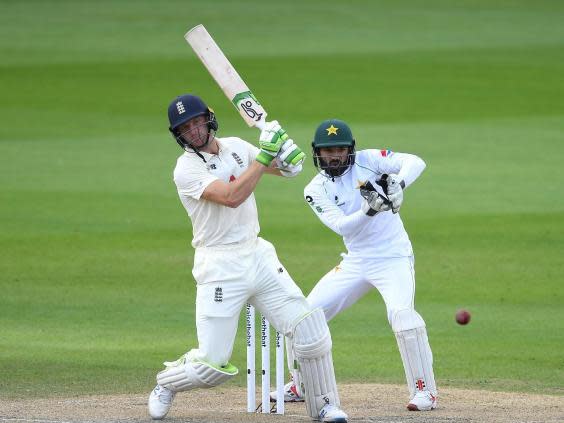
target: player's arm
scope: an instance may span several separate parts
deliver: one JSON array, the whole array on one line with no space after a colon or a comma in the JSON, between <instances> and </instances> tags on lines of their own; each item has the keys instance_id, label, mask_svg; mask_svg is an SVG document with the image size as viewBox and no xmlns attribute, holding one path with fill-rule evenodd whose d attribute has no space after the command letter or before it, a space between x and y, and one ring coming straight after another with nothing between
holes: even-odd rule
<instances>
[{"instance_id":1,"label":"player's arm","mask_svg":"<svg viewBox=\"0 0 564 423\"><path fill-rule=\"evenodd\" d=\"M302 171L303 167L302 168L303 159L299 162L297 164L285 163L283 157L285 153L281 148L281 153L272 163L270 167L266 171L266 173L272 174L277 176L281 176L291 178L296 176ZM293 141L289 140L291 142Z\"/></svg>"},{"instance_id":2,"label":"player's arm","mask_svg":"<svg viewBox=\"0 0 564 423\"><path fill-rule=\"evenodd\" d=\"M218 179L208 185L203 192L201 197L205 199L228 207L235 208L242 204L253 192L261 177L268 169L259 162L255 161L250 164L249 168L233 181L228 183Z\"/></svg>"},{"instance_id":3,"label":"player's arm","mask_svg":"<svg viewBox=\"0 0 564 423\"><path fill-rule=\"evenodd\" d=\"M426 166L425 162L419 157L415 155L406 153L391 152L390 150L368 150L371 160L373 163L375 168L381 173L395 176L400 184L402 189L404 189L411 185L422 173Z\"/></svg>"},{"instance_id":4,"label":"player's arm","mask_svg":"<svg viewBox=\"0 0 564 423\"><path fill-rule=\"evenodd\" d=\"M364 207L357 211L349 215L345 215L339 207L328 199L325 193L306 187L304 194L305 199L319 219L328 227L341 236L351 236L361 231L370 220L372 215L369 210Z\"/></svg>"}]
</instances>

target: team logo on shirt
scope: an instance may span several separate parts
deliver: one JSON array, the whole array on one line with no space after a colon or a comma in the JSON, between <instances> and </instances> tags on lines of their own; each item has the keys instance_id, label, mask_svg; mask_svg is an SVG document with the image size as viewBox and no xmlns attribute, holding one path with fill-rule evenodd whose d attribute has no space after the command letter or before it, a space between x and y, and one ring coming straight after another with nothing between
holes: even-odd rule
<instances>
[{"instance_id":1,"label":"team logo on shirt","mask_svg":"<svg viewBox=\"0 0 564 423\"><path fill-rule=\"evenodd\" d=\"M319 213L323 213L323 209L319 206L317 205L316 207L314 200L313 202L313 198L311 196L307 195L305 198L309 205L315 210Z\"/></svg>"},{"instance_id":2,"label":"team logo on shirt","mask_svg":"<svg viewBox=\"0 0 564 423\"><path fill-rule=\"evenodd\" d=\"M391 150L387 149L389 150L380 150L380 153L382 157L388 157L392 155L393 154Z\"/></svg>"},{"instance_id":3,"label":"team logo on shirt","mask_svg":"<svg viewBox=\"0 0 564 423\"><path fill-rule=\"evenodd\" d=\"M343 201L339 203L339 199L337 195L335 195L335 202L337 206L342 206L346 203Z\"/></svg>"},{"instance_id":4,"label":"team logo on shirt","mask_svg":"<svg viewBox=\"0 0 564 423\"><path fill-rule=\"evenodd\" d=\"M213 163L209 165L208 168L214 170L218 169L217 168L216 164L213 164Z\"/></svg>"},{"instance_id":5,"label":"team logo on shirt","mask_svg":"<svg viewBox=\"0 0 564 423\"><path fill-rule=\"evenodd\" d=\"M217 302L222 302L223 298L223 294L222 289L221 287L216 287L215 290L214 301Z\"/></svg>"},{"instance_id":6,"label":"team logo on shirt","mask_svg":"<svg viewBox=\"0 0 564 423\"><path fill-rule=\"evenodd\" d=\"M239 165L242 169L244 166L244 164L242 159L234 152L233 151L232 155L235 160Z\"/></svg>"}]
</instances>

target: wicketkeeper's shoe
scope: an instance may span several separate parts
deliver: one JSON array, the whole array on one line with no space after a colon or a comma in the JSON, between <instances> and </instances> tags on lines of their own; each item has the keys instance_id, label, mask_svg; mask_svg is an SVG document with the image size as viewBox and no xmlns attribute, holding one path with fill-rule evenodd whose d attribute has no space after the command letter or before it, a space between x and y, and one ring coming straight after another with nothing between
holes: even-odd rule
<instances>
[{"instance_id":1,"label":"wicketkeeper's shoe","mask_svg":"<svg viewBox=\"0 0 564 423\"><path fill-rule=\"evenodd\" d=\"M284 387L284 402L304 402L304 397L300 396L297 390L296 386L293 381L289 381ZM276 402L277 394L276 390L270 393L270 402Z\"/></svg>"},{"instance_id":2,"label":"wicketkeeper's shoe","mask_svg":"<svg viewBox=\"0 0 564 423\"><path fill-rule=\"evenodd\" d=\"M319 419L321 422L340 423L347 423L348 417L346 413L336 406L331 404L326 404L319 413Z\"/></svg>"},{"instance_id":3,"label":"wicketkeeper's shoe","mask_svg":"<svg viewBox=\"0 0 564 423\"><path fill-rule=\"evenodd\" d=\"M155 420L159 420L164 418L167 414L171 407L175 394L176 393L167 388L157 384L151 393L148 402L148 407L150 416Z\"/></svg>"},{"instance_id":4,"label":"wicketkeeper's shoe","mask_svg":"<svg viewBox=\"0 0 564 423\"><path fill-rule=\"evenodd\" d=\"M426 391L418 391L412 399L407 406L407 409L411 411L428 411L437 408L437 398L430 393L432 392Z\"/></svg>"}]
</instances>

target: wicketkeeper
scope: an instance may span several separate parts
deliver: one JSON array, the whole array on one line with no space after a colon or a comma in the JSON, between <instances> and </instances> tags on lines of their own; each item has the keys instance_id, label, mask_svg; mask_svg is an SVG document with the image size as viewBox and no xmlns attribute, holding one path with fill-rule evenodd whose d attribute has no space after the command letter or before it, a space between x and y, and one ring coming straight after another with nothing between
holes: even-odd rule
<instances>
[{"instance_id":1,"label":"wicketkeeper","mask_svg":"<svg viewBox=\"0 0 564 423\"><path fill-rule=\"evenodd\" d=\"M427 335L425 322L414 307L415 282L414 255L410 241L398 212L403 202L404 190L414 182L425 168L425 162L415 155L375 149L355 151L355 140L348 125L341 120L331 119L321 123L315 133L313 143L313 161L319 172L304 190L305 199L322 223L341 236L347 249L340 264L326 274L317 284L307 298L312 308L323 308L327 321L353 304L372 289L377 289L385 302L388 321L396 337L410 393L407 409L424 411L437 408L437 391L433 371L433 358ZM285 400L290 401L301 401L299 372L292 368L293 380L285 386ZM294 361L289 356L289 364Z\"/></svg>"},{"instance_id":2,"label":"wicketkeeper","mask_svg":"<svg viewBox=\"0 0 564 423\"><path fill-rule=\"evenodd\" d=\"M239 372L229 361L241 311L248 302L265 316L275 329L292 339L288 348L292 350L304 374L303 380L307 410L312 418L326 422L347 422L347 415L341 410L332 362L330 333L322 310L311 308L300 290L279 260L272 244L258 236L259 228L256 203L253 192L263 173L292 177L301 172L304 155L275 120L267 124L259 139L260 149L237 137L215 138L218 124L214 114L198 96L184 95L173 100L168 109L170 131L184 152L178 159L174 173L174 179L180 199L192 222L193 232L192 244L195 249L193 275L197 283L196 306L196 322L198 348L192 349L175 361L163 363L167 367L156 375L157 383L148 400L149 413L153 419L162 419L168 413L176 393L199 388L211 388L229 380Z\"/></svg>"}]
</instances>

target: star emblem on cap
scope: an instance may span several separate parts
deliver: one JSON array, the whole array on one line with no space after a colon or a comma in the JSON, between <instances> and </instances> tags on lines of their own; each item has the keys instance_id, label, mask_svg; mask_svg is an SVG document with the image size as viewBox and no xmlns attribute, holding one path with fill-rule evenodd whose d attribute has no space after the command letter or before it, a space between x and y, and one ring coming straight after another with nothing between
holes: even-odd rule
<instances>
[{"instance_id":1,"label":"star emblem on cap","mask_svg":"<svg viewBox=\"0 0 564 423\"><path fill-rule=\"evenodd\" d=\"M326 129L327 133L328 131L328 135L337 135L337 130L339 129L338 127L334 127L332 123L331 126L327 128Z\"/></svg>"}]
</instances>

